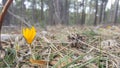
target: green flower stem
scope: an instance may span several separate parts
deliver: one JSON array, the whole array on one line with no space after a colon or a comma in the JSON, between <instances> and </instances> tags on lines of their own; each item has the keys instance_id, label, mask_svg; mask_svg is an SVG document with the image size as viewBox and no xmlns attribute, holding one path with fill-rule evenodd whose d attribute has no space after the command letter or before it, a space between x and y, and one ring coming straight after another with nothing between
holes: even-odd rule
<instances>
[{"instance_id":1,"label":"green flower stem","mask_svg":"<svg viewBox=\"0 0 120 68\"><path fill-rule=\"evenodd\" d=\"M31 55L32 58L35 59L35 57L32 51L32 47L31 46L33 45L30 44L28 45Z\"/></svg>"}]
</instances>

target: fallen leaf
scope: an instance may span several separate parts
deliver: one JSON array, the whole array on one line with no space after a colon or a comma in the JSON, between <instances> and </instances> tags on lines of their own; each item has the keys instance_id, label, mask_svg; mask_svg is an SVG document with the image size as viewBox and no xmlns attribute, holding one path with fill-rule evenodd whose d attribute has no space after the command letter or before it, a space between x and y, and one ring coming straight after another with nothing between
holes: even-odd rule
<instances>
[{"instance_id":1,"label":"fallen leaf","mask_svg":"<svg viewBox=\"0 0 120 68\"><path fill-rule=\"evenodd\" d=\"M35 60L31 58L30 61L32 64L42 65L46 65L47 63L47 61L43 60Z\"/></svg>"}]
</instances>

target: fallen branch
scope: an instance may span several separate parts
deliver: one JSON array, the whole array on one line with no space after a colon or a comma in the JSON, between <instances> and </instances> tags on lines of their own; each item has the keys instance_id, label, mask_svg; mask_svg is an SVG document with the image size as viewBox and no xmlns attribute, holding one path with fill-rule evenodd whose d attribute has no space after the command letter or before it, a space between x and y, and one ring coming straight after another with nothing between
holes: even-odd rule
<instances>
[{"instance_id":1,"label":"fallen branch","mask_svg":"<svg viewBox=\"0 0 120 68\"><path fill-rule=\"evenodd\" d=\"M7 1L4 6L1 13L0 14L0 59L3 59L5 55L5 51L2 47L1 42L1 30L4 18L6 14L9 7L13 0L7 0Z\"/></svg>"}]
</instances>

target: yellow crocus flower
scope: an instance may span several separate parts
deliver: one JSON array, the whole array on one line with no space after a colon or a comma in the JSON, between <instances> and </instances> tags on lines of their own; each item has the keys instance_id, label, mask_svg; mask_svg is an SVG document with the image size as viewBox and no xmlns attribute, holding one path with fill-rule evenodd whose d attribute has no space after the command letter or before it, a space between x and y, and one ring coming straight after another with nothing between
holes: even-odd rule
<instances>
[{"instance_id":1,"label":"yellow crocus flower","mask_svg":"<svg viewBox=\"0 0 120 68\"><path fill-rule=\"evenodd\" d=\"M36 30L33 26L30 28L23 28L22 33L24 37L28 44L31 44L33 41L36 35Z\"/></svg>"},{"instance_id":2,"label":"yellow crocus flower","mask_svg":"<svg viewBox=\"0 0 120 68\"><path fill-rule=\"evenodd\" d=\"M110 29L111 29L111 26L108 26L105 28Z\"/></svg>"}]
</instances>

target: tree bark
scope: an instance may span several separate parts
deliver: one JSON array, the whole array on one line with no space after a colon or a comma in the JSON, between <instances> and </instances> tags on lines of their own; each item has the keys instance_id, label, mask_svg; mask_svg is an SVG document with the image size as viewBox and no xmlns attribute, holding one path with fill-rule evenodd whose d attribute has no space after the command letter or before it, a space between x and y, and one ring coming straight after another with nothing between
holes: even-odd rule
<instances>
[{"instance_id":1,"label":"tree bark","mask_svg":"<svg viewBox=\"0 0 120 68\"><path fill-rule=\"evenodd\" d=\"M61 3L63 3L61 7L62 9L60 15L61 13L62 24L66 24L67 25L69 21L69 1L67 0L62 0L63 2Z\"/></svg>"},{"instance_id":2,"label":"tree bark","mask_svg":"<svg viewBox=\"0 0 120 68\"><path fill-rule=\"evenodd\" d=\"M1 56L0 57L0 59L3 59L5 55L5 51L2 46L1 43L1 30L3 22L5 15L6 14L9 7L13 0L7 0L7 1L4 6L1 13L0 14L0 55L3 55Z\"/></svg>"},{"instance_id":3,"label":"tree bark","mask_svg":"<svg viewBox=\"0 0 120 68\"><path fill-rule=\"evenodd\" d=\"M10 15L6 10L5 20L2 22L4 22L3 25L9 26L10 24L10 18L11 20ZM6 5L4 4L8 1L6 0L2 0L3 5Z\"/></svg>"},{"instance_id":4,"label":"tree bark","mask_svg":"<svg viewBox=\"0 0 120 68\"><path fill-rule=\"evenodd\" d=\"M94 24L96 27L97 23L97 19L98 7L98 0L96 0L96 8L95 15Z\"/></svg>"},{"instance_id":5,"label":"tree bark","mask_svg":"<svg viewBox=\"0 0 120 68\"><path fill-rule=\"evenodd\" d=\"M114 24L118 23L117 22L118 14L117 16L118 12L119 4L119 0L116 0L115 3L116 7L115 5L116 9L115 7L115 15L114 20Z\"/></svg>"},{"instance_id":6,"label":"tree bark","mask_svg":"<svg viewBox=\"0 0 120 68\"><path fill-rule=\"evenodd\" d=\"M38 22L37 17L36 4L36 0L32 0L32 19L34 23L37 23Z\"/></svg>"},{"instance_id":7,"label":"tree bark","mask_svg":"<svg viewBox=\"0 0 120 68\"><path fill-rule=\"evenodd\" d=\"M102 0L100 7L100 12L99 19L99 23L100 25L102 21L102 17L103 7L103 2Z\"/></svg>"},{"instance_id":8,"label":"tree bark","mask_svg":"<svg viewBox=\"0 0 120 68\"><path fill-rule=\"evenodd\" d=\"M44 20L44 11L43 8L44 10L44 5L43 0L41 0L41 20Z\"/></svg>"},{"instance_id":9,"label":"tree bark","mask_svg":"<svg viewBox=\"0 0 120 68\"><path fill-rule=\"evenodd\" d=\"M49 7L49 11L48 24L50 25L54 25L54 21L53 16L55 11L54 10L53 0L49 0L48 3Z\"/></svg>"},{"instance_id":10,"label":"tree bark","mask_svg":"<svg viewBox=\"0 0 120 68\"><path fill-rule=\"evenodd\" d=\"M20 11L21 9L20 13L21 17L25 17L25 11L26 9L24 4L25 0L21 0L21 6Z\"/></svg>"},{"instance_id":11,"label":"tree bark","mask_svg":"<svg viewBox=\"0 0 120 68\"><path fill-rule=\"evenodd\" d=\"M99 20L99 24L103 24L101 23L105 22L106 15L105 11L108 0L101 0L100 10L100 14L99 17L100 15Z\"/></svg>"},{"instance_id":12,"label":"tree bark","mask_svg":"<svg viewBox=\"0 0 120 68\"><path fill-rule=\"evenodd\" d=\"M81 21L81 25L84 25L85 23L85 8L84 1L86 0L82 0L82 14Z\"/></svg>"},{"instance_id":13,"label":"tree bark","mask_svg":"<svg viewBox=\"0 0 120 68\"><path fill-rule=\"evenodd\" d=\"M61 6L60 8L61 0L53 0L54 2L53 3L55 12L54 15L55 25L58 24L62 24L61 15L60 10Z\"/></svg>"}]
</instances>

